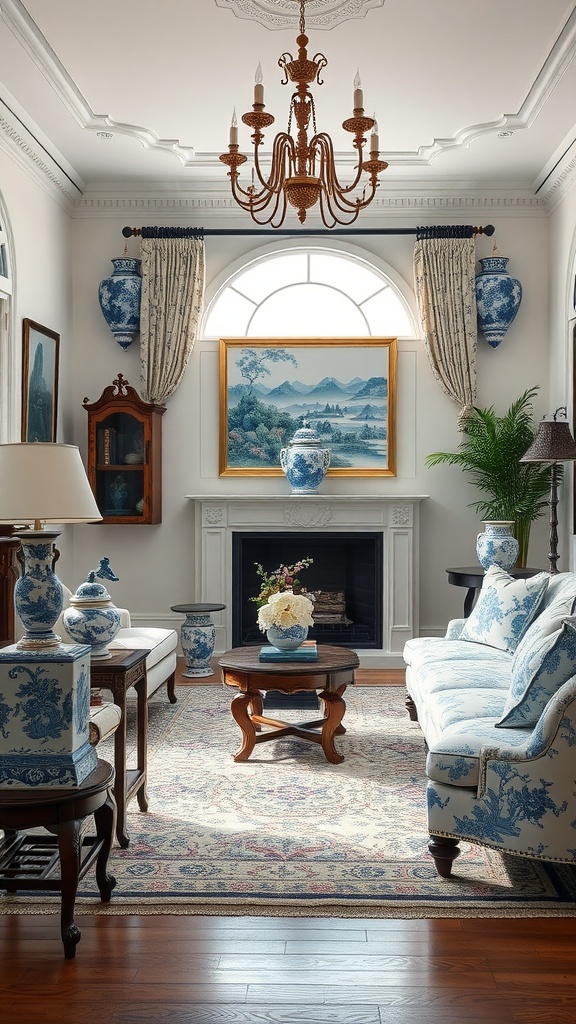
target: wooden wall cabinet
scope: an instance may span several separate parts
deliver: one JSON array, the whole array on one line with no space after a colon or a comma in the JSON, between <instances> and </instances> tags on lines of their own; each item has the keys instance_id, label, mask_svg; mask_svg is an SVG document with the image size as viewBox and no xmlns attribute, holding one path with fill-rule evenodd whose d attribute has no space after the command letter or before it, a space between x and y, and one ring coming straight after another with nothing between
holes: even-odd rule
<instances>
[{"instance_id":1,"label":"wooden wall cabinet","mask_svg":"<svg viewBox=\"0 0 576 1024\"><path fill-rule=\"evenodd\" d=\"M98 400L90 404L86 397L82 403L88 414L88 477L105 524L159 524L162 520L162 418L166 407L143 401L119 372L111 386L106 387Z\"/></svg>"}]
</instances>

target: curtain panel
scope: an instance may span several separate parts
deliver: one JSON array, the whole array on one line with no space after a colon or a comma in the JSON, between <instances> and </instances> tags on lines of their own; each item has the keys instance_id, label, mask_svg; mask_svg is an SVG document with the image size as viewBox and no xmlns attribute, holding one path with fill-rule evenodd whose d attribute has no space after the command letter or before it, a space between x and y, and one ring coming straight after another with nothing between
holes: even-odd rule
<instances>
[{"instance_id":1,"label":"curtain panel","mask_svg":"<svg viewBox=\"0 0 576 1024\"><path fill-rule=\"evenodd\" d=\"M417 239L414 251L414 274L417 303L429 360L434 376L446 394L460 406L458 425L460 429L476 399L476 355L477 331L475 285L475 248L473 238L446 238L430 237Z\"/></svg>"},{"instance_id":2,"label":"curtain panel","mask_svg":"<svg viewBox=\"0 0 576 1024\"><path fill-rule=\"evenodd\" d=\"M160 404L173 394L181 382L193 347L203 303L205 275L205 252L203 238L155 238L142 238L141 248L142 270L142 289L140 323L141 382L143 399Z\"/></svg>"}]
</instances>

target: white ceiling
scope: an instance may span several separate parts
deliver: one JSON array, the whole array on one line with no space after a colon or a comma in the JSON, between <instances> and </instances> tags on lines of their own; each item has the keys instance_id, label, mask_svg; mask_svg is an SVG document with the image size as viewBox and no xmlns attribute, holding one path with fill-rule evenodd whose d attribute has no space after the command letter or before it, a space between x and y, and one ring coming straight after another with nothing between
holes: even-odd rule
<instances>
[{"instance_id":1,"label":"white ceiling","mask_svg":"<svg viewBox=\"0 0 576 1024\"><path fill-rule=\"evenodd\" d=\"M285 130L291 89L282 85L278 58L285 50L297 55L298 3L287 0L0 0L0 126L5 131L26 128L40 149L76 183L76 192L166 183L172 188L203 182L226 182L226 169L217 158L227 147L232 108L240 115L251 108L255 67L262 62L267 111L276 115L274 130ZM367 114L377 113L382 157L391 165L382 176L382 188L398 188L401 181L426 188L540 191L576 154L576 4L567 0L309 0L307 23L310 57L322 50L328 59L323 86L313 85L319 129L331 133L344 176L354 161L349 137L340 125L352 112L353 78L359 67ZM249 154L249 129L240 124L240 149Z\"/></svg>"}]
</instances>

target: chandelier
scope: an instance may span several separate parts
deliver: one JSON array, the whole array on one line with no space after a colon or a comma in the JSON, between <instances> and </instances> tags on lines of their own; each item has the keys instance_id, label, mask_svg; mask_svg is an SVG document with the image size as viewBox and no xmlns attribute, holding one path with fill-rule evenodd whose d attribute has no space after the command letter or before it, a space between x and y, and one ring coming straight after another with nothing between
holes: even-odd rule
<instances>
[{"instance_id":1,"label":"chandelier","mask_svg":"<svg viewBox=\"0 0 576 1024\"><path fill-rule=\"evenodd\" d=\"M365 116L361 84L358 73L355 78L353 116L344 121L342 127L354 136L352 144L359 154L353 181L347 185L341 184L336 170L334 148L330 136L326 132L317 133L314 98L308 86L312 83L323 84L320 74L329 61L321 52L309 60L306 48L309 40L305 33L305 0L300 0L300 13L297 60L285 52L277 62L284 72L282 84L295 83L296 88L291 98L286 132L280 132L274 137L269 176L265 178L260 161L260 149L264 140L263 130L274 123L274 116L265 112L264 93L260 64L257 69L252 110L242 115L242 122L252 129L253 155L252 184L244 189L239 182L239 168L248 158L239 152L237 119L234 111L230 131L228 152L218 158L228 166L233 198L259 224L279 228L284 221L288 203L296 209L301 223L305 222L308 210L318 204L323 224L328 228L353 223L374 198L379 174L387 168L387 162L379 159L378 127L375 118ZM363 161L362 152L371 131L369 159ZM359 195L352 195L359 189L363 171L368 176ZM310 125L314 134L309 138Z\"/></svg>"}]
</instances>

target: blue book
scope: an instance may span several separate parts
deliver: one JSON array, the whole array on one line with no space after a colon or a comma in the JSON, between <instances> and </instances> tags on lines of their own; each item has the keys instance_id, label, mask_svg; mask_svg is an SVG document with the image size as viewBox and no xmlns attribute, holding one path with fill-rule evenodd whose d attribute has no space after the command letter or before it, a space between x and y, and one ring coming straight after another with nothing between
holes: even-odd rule
<instances>
[{"instance_id":1,"label":"blue book","mask_svg":"<svg viewBox=\"0 0 576 1024\"><path fill-rule=\"evenodd\" d=\"M315 642L306 642L298 648L294 650L284 650L268 644L260 648L259 661L302 661L309 662L318 660L318 656L317 647Z\"/></svg>"}]
</instances>

